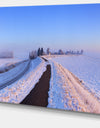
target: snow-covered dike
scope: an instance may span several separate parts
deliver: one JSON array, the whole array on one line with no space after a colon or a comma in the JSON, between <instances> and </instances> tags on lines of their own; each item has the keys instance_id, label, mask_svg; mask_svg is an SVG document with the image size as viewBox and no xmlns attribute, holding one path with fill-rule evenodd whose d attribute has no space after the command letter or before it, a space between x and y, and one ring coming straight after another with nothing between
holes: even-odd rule
<instances>
[{"instance_id":1,"label":"snow-covered dike","mask_svg":"<svg viewBox=\"0 0 100 128\"><path fill-rule=\"evenodd\" d=\"M20 62L24 60L26 59L24 59L12 58L8 58L10 59L6 58L5 59L3 58L4 59L0 58L0 67L3 67L7 65L8 64L14 64L18 62Z\"/></svg>"},{"instance_id":2,"label":"snow-covered dike","mask_svg":"<svg viewBox=\"0 0 100 128\"><path fill-rule=\"evenodd\" d=\"M24 59L12 58L14 59L11 58L7 59L9 58L5 58L1 59L0 57L0 73L2 73L6 72L15 67L24 61L28 60L29 59Z\"/></svg>"},{"instance_id":3,"label":"snow-covered dike","mask_svg":"<svg viewBox=\"0 0 100 128\"><path fill-rule=\"evenodd\" d=\"M0 86L4 85L2 84L7 84L7 83L18 76L25 71L28 65L29 65L29 61L29 60L22 63L8 71L4 73L1 73L0 76Z\"/></svg>"},{"instance_id":4,"label":"snow-covered dike","mask_svg":"<svg viewBox=\"0 0 100 128\"><path fill-rule=\"evenodd\" d=\"M34 87L35 85L39 80L41 76L46 69L46 65L45 61L38 57L38 58L35 59L31 61L30 67L28 71L27 70L27 74L26 72L23 77L14 83L7 87L1 90L0 91L0 102L16 103L20 103L29 93Z\"/></svg>"},{"instance_id":5,"label":"snow-covered dike","mask_svg":"<svg viewBox=\"0 0 100 128\"><path fill-rule=\"evenodd\" d=\"M51 73L52 71L50 83L49 97L48 101L49 101L48 107L51 108L55 108L69 110L78 111L87 112L96 113L100 113L100 105L99 101L95 98L93 94L92 94L86 89L84 85L82 85L82 81L81 83L77 77L76 77L69 71L65 68L63 67L59 64L54 61L50 60L52 61L49 60L51 64Z\"/></svg>"}]
</instances>

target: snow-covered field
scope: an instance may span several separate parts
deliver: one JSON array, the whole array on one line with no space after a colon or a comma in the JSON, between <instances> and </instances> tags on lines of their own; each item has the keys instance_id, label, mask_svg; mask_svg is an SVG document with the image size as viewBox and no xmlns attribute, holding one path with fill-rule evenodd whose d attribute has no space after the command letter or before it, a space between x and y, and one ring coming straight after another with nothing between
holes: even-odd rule
<instances>
[{"instance_id":1,"label":"snow-covered field","mask_svg":"<svg viewBox=\"0 0 100 128\"><path fill-rule=\"evenodd\" d=\"M100 61L99 57L100 59L99 55L97 56L85 55L82 55L78 56L72 56L56 57L51 59L53 60L60 64L71 72L81 80L84 82L84 86L88 88L88 90L94 94L95 96L99 98L100 96Z\"/></svg>"},{"instance_id":2,"label":"snow-covered field","mask_svg":"<svg viewBox=\"0 0 100 128\"><path fill-rule=\"evenodd\" d=\"M95 55L96 56L91 56L90 54L88 54L83 55L78 55L80 56L74 55L67 55L43 56L50 61L46 62L42 59L43 58L37 57L36 59L29 61L31 60L24 61L12 69L4 73L0 73L0 84L1 86L4 82L6 83L18 75L25 70L29 63L30 62L29 70L19 79L17 81L1 90L0 91L0 102L16 103L20 103L30 92L34 87L41 77L44 71L46 71L46 67L48 63L51 65L51 71L50 86L48 94L49 94L48 102L48 106L47 107L67 110L80 111L85 112L100 113L100 68L99 70L100 64L100 57ZM10 62L5 61L5 65L7 63L16 63L20 61L16 61L14 62L13 60Z\"/></svg>"},{"instance_id":3,"label":"snow-covered field","mask_svg":"<svg viewBox=\"0 0 100 128\"><path fill-rule=\"evenodd\" d=\"M100 113L100 71L99 67L100 65L100 61L99 56L95 56L85 55L75 56L70 55L66 56L49 56L45 58L48 58L52 68L52 74L50 82L49 101L48 107L53 108L72 110L78 111L91 112Z\"/></svg>"},{"instance_id":4,"label":"snow-covered field","mask_svg":"<svg viewBox=\"0 0 100 128\"><path fill-rule=\"evenodd\" d=\"M38 57L38 58L35 59L31 61L30 67L28 71L26 71L28 72L24 74L23 77L22 77L18 80L12 84L1 90L0 91L0 102L16 103L20 103L29 93L34 87L35 85L39 80L41 76L46 69L46 64L42 59Z\"/></svg>"},{"instance_id":5,"label":"snow-covered field","mask_svg":"<svg viewBox=\"0 0 100 128\"><path fill-rule=\"evenodd\" d=\"M49 97L48 101L49 101L48 107L50 108L54 108L68 110L78 111L87 112L96 113L100 113L100 104L96 98L89 92L79 80L79 79L75 77L72 73L65 68L53 61L50 61L52 69L52 73L50 82Z\"/></svg>"}]
</instances>

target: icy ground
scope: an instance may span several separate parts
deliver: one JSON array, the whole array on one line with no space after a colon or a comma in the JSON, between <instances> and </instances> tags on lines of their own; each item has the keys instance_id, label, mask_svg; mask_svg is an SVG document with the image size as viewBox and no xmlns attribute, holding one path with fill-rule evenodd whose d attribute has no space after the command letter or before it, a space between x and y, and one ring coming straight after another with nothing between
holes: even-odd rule
<instances>
[{"instance_id":1,"label":"icy ground","mask_svg":"<svg viewBox=\"0 0 100 128\"><path fill-rule=\"evenodd\" d=\"M46 69L46 65L45 61L44 61L40 58L39 57L31 61L30 67L28 71L25 73L23 77L14 83L1 90L0 91L0 102L16 103L18 104L19 103L25 98L34 87L35 85L39 80L41 76Z\"/></svg>"},{"instance_id":2,"label":"icy ground","mask_svg":"<svg viewBox=\"0 0 100 128\"><path fill-rule=\"evenodd\" d=\"M65 68L55 62L56 61L49 60L49 61L51 64L51 78L50 82L49 97L48 101L49 101L48 107L51 108L63 109L67 110L80 111L85 112L100 113L100 104L96 98L89 92L88 91L84 86L79 80L77 77L76 77L69 71Z\"/></svg>"}]
</instances>

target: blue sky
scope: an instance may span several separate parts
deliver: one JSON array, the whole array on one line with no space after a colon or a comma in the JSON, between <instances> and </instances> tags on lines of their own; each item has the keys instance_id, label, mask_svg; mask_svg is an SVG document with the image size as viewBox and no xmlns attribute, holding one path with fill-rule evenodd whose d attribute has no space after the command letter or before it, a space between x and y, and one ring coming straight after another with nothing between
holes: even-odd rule
<instances>
[{"instance_id":1,"label":"blue sky","mask_svg":"<svg viewBox=\"0 0 100 128\"><path fill-rule=\"evenodd\" d=\"M48 46L49 48L57 50L61 48L65 50L70 49L82 49L89 50L100 51L100 4L93 4L89 5L65 5L49 6L45 6L15 7L6 7L0 8L0 50L4 50L23 51L29 51L33 49L37 49L39 47L43 47L46 49Z\"/></svg>"}]
</instances>

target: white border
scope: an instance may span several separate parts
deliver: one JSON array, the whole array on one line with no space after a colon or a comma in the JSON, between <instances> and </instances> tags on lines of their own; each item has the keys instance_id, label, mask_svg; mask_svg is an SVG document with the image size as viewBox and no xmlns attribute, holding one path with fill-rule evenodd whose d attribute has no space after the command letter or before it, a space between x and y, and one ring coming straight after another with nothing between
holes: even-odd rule
<instances>
[{"instance_id":1,"label":"white border","mask_svg":"<svg viewBox=\"0 0 100 128\"><path fill-rule=\"evenodd\" d=\"M100 0L0 0L0 5L1 7L10 6L25 6L40 5L56 5L71 4L87 4L96 3L100 3Z\"/></svg>"}]
</instances>

